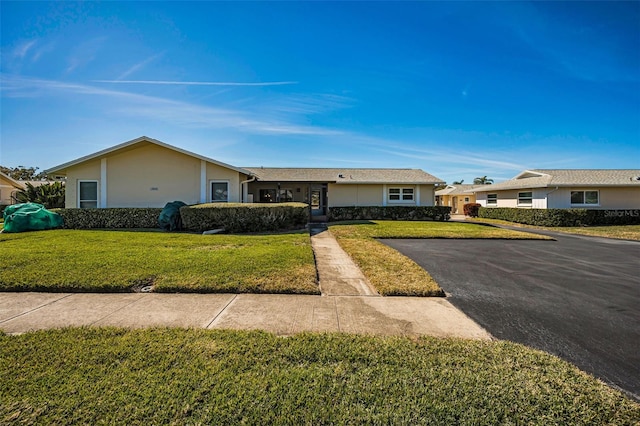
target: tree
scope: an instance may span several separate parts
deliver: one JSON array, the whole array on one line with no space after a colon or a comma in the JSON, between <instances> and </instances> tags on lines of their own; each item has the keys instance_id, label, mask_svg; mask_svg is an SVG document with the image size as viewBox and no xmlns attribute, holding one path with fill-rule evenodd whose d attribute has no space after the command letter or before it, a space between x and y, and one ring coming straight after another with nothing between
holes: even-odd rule
<instances>
[{"instance_id":1,"label":"tree","mask_svg":"<svg viewBox=\"0 0 640 426\"><path fill-rule=\"evenodd\" d=\"M459 181L455 181L451 184L454 185L459 185L463 184L464 180L465 179L463 179Z\"/></svg>"},{"instance_id":2,"label":"tree","mask_svg":"<svg viewBox=\"0 0 640 426\"><path fill-rule=\"evenodd\" d=\"M481 185L486 185L491 184L495 181L493 179L487 178L486 174L485 176L481 177L478 177L474 179L474 184Z\"/></svg>"},{"instance_id":3,"label":"tree","mask_svg":"<svg viewBox=\"0 0 640 426\"><path fill-rule=\"evenodd\" d=\"M35 186L27 182L25 190L19 190L15 196L15 200L19 203L23 203L32 202L42 204L46 209L55 208L63 208L65 204L65 188L63 182L57 181Z\"/></svg>"},{"instance_id":4,"label":"tree","mask_svg":"<svg viewBox=\"0 0 640 426\"><path fill-rule=\"evenodd\" d=\"M30 167L18 166L13 168L9 167L0 166L0 171L15 180L47 180L47 175L43 172L37 173L38 167Z\"/></svg>"}]
</instances>

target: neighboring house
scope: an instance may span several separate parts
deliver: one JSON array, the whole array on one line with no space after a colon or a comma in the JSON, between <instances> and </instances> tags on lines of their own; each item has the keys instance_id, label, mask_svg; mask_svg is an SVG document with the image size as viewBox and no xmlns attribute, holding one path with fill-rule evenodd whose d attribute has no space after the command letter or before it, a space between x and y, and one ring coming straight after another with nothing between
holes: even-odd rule
<instances>
[{"instance_id":1,"label":"neighboring house","mask_svg":"<svg viewBox=\"0 0 640 426\"><path fill-rule=\"evenodd\" d=\"M484 185L470 190L476 193L477 203L484 207L537 208L542 209L551 208L640 209L640 170L594 169L572 169L552 170L536 169L534 170L525 170L510 180L490 185Z\"/></svg>"},{"instance_id":2,"label":"neighboring house","mask_svg":"<svg viewBox=\"0 0 640 426\"><path fill-rule=\"evenodd\" d=\"M436 199L436 204L442 206L447 206L451 207L451 214L463 214L463 208L464 204L473 203L477 202L475 193L468 191L483 185L465 184L452 184L450 185L446 185L446 187L435 191Z\"/></svg>"},{"instance_id":3,"label":"neighboring house","mask_svg":"<svg viewBox=\"0 0 640 426\"><path fill-rule=\"evenodd\" d=\"M15 193L26 188L23 182L15 180L9 176L1 172L0 173L0 205L7 205L14 204L14 199Z\"/></svg>"},{"instance_id":4,"label":"neighboring house","mask_svg":"<svg viewBox=\"0 0 640 426\"><path fill-rule=\"evenodd\" d=\"M433 206L435 201L434 189L436 184L445 183L439 179L419 169L296 168L243 167L251 173L255 180L249 183L249 194L253 196L253 202L273 202L296 201L310 204L312 216L324 216L331 207L370 206Z\"/></svg>"},{"instance_id":5,"label":"neighboring house","mask_svg":"<svg viewBox=\"0 0 640 426\"><path fill-rule=\"evenodd\" d=\"M66 194L65 207L70 208L142 207L162 207L166 202L178 200L190 204L213 202L274 202L299 201L311 204L313 215L325 215L328 208L335 206L380 206L391 205L434 206L434 187L443 181L421 170L411 169L332 169L310 168L238 168L144 136L46 170L49 175L66 176Z\"/></svg>"}]
</instances>

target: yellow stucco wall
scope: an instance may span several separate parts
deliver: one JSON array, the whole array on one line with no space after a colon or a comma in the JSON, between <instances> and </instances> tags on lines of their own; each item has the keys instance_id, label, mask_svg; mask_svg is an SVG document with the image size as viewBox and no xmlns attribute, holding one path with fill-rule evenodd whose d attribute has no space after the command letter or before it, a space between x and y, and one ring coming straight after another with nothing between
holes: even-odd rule
<instances>
[{"instance_id":1,"label":"yellow stucco wall","mask_svg":"<svg viewBox=\"0 0 640 426\"><path fill-rule=\"evenodd\" d=\"M198 203L200 196L200 160L156 145L149 144L121 153L116 153L107 157L107 206L112 207L157 207L162 206L168 202L178 200L190 204Z\"/></svg>"},{"instance_id":2,"label":"yellow stucco wall","mask_svg":"<svg viewBox=\"0 0 640 426\"><path fill-rule=\"evenodd\" d=\"M74 167L67 169L67 180L65 186L65 206L68 208L74 208L78 207L78 182L81 180L92 180L99 181L100 179L101 162L98 158L78 165ZM98 184L98 198L100 198L100 184Z\"/></svg>"},{"instance_id":3,"label":"yellow stucco wall","mask_svg":"<svg viewBox=\"0 0 640 426\"><path fill-rule=\"evenodd\" d=\"M167 202L179 200L191 205L200 203L202 161L198 158L150 143L142 143L123 150L111 153L103 157L106 161L106 206L99 203L99 207L163 207ZM103 199L101 178L102 168L102 158L88 161L66 169L67 179L65 205L69 208L78 207L77 197L78 181L83 180L98 180L98 199ZM239 202L241 198L241 173L212 163L206 162L205 166L206 172L206 202L210 201L211 194L210 181L229 181L229 202Z\"/></svg>"},{"instance_id":4,"label":"yellow stucco wall","mask_svg":"<svg viewBox=\"0 0 640 426\"><path fill-rule=\"evenodd\" d=\"M443 195L439 196L441 206L448 206L452 208L452 214L463 214L464 210L464 205L468 203L475 203L476 199L475 194L468 193L470 194L448 195ZM469 201L465 201L466 198Z\"/></svg>"},{"instance_id":5,"label":"yellow stucco wall","mask_svg":"<svg viewBox=\"0 0 640 426\"><path fill-rule=\"evenodd\" d=\"M328 189L329 193L328 198L329 207L362 206L378 206L382 205L383 195L383 189L382 185L357 185L351 184L347 185L343 184L329 184Z\"/></svg>"},{"instance_id":6,"label":"yellow stucco wall","mask_svg":"<svg viewBox=\"0 0 640 426\"><path fill-rule=\"evenodd\" d=\"M0 205L8 205L12 203L11 196L13 192L18 190L11 181L7 180L4 176L0 175Z\"/></svg>"},{"instance_id":7,"label":"yellow stucco wall","mask_svg":"<svg viewBox=\"0 0 640 426\"><path fill-rule=\"evenodd\" d=\"M435 205L435 189L434 185L419 185L420 189L420 206L431 206Z\"/></svg>"}]
</instances>

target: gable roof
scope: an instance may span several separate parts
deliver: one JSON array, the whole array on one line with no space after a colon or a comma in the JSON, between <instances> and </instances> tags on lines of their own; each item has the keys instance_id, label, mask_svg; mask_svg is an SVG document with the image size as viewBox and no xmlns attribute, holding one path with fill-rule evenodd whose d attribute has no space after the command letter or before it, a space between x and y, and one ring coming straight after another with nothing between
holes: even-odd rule
<instances>
[{"instance_id":1,"label":"gable roof","mask_svg":"<svg viewBox=\"0 0 640 426\"><path fill-rule=\"evenodd\" d=\"M474 184L451 184L442 189L435 191L435 195L441 196L444 195L456 195L469 194L470 190L471 190L477 187L485 186L486 185Z\"/></svg>"},{"instance_id":2,"label":"gable roof","mask_svg":"<svg viewBox=\"0 0 640 426\"><path fill-rule=\"evenodd\" d=\"M65 169L82 163L91 160L99 158L111 153L131 147L137 144L148 143L157 145L186 155L223 167L245 174L250 175L248 171L207 157L173 146L152 138L145 136L140 137L94 153L51 168L44 171L48 174L61 171Z\"/></svg>"},{"instance_id":3,"label":"gable roof","mask_svg":"<svg viewBox=\"0 0 640 426\"><path fill-rule=\"evenodd\" d=\"M0 172L0 176L14 187L18 189L25 189L25 185L19 181L16 180L12 178L6 174L2 172Z\"/></svg>"},{"instance_id":4,"label":"gable roof","mask_svg":"<svg viewBox=\"0 0 640 426\"><path fill-rule=\"evenodd\" d=\"M405 184L441 184L443 181L419 169L391 169L331 168L283 168L261 167L243 167L260 181L293 182L309 182L345 184L382 184L386 183Z\"/></svg>"},{"instance_id":5,"label":"gable roof","mask_svg":"<svg viewBox=\"0 0 640 426\"><path fill-rule=\"evenodd\" d=\"M640 187L640 170L625 169L533 169L531 170L525 170L510 180L490 185L485 185L479 188L474 188L472 192L491 192L501 190L533 188L552 187L575 187L579 186L592 187L615 186L619 187L624 186Z\"/></svg>"}]
</instances>

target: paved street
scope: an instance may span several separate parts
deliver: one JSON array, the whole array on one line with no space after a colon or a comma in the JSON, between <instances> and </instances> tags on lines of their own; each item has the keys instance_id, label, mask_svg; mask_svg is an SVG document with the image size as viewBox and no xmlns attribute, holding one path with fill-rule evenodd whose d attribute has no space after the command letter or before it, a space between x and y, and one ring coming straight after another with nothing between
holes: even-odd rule
<instances>
[{"instance_id":1,"label":"paved street","mask_svg":"<svg viewBox=\"0 0 640 426\"><path fill-rule=\"evenodd\" d=\"M449 295L448 300L499 339L511 340L558 355L592 374L640 399L640 243L636 242L559 234L552 234L558 241L460 240L437 239L423 240L383 240L383 242L407 255L427 270Z\"/></svg>"}]
</instances>

